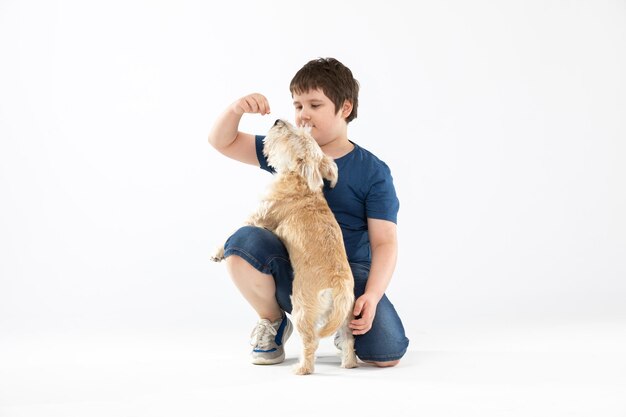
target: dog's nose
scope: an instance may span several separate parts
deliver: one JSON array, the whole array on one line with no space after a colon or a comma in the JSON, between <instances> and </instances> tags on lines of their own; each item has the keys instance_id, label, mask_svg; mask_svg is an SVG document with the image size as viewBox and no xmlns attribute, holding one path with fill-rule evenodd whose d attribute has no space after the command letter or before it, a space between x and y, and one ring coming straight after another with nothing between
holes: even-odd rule
<instances>
[{"instance_id":1,"label":"dog's nose","mask_svg":"<svg viewBox=\"0 0 626 417\"><path fill-rule=\"evenodd\" d=\"M274 126L275 126L283 121L279 120L281 119L277 119L274 124Z\"/></svg>"}]
</instances>

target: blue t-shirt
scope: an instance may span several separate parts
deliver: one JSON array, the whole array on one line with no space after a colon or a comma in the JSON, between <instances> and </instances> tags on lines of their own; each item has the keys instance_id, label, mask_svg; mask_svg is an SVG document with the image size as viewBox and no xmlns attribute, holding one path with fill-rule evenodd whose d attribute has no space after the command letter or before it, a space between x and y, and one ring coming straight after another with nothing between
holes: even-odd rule
<instances>
[{"instance_id":1,"label":"blue t-shirt","mask_svg":"<svg viewBox=\"0 0 626 417\"><path fill-rule=\"evenodd\" d=\"M371 265L371 250L368 233L367 218L387 220L396 223L399 204L390 170L386 164L370 152L352 142L355 147L352 151L340 158L334 160L338 168L338 182L334 188L330 188L326 180L323 190L325 197L341 228L349 262ZM262 151L264 136L256 135L256 151L261 169L273 173L277 172L268 163Z\"/></svg>"}]
</instances>

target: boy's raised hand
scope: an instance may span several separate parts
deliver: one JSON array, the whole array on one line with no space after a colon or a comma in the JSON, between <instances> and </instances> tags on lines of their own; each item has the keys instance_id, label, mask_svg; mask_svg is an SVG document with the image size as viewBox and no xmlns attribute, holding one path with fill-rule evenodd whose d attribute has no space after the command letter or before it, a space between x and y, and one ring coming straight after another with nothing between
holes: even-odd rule
<instances>
[{"instance_id":1,"label":"boy's raised hand","mask_svg":"<svg viewBox=\"0 0 626 417\"><path fill-rule=\"evenodd\" d=\"M270 114L270 108L269 103L266 97L261 94L257 93L253 93L245 96L239 99L232 104L233 111L239 115L243 115L245 113L258 113L262 115Z\"/></svg>"}]
</instances>

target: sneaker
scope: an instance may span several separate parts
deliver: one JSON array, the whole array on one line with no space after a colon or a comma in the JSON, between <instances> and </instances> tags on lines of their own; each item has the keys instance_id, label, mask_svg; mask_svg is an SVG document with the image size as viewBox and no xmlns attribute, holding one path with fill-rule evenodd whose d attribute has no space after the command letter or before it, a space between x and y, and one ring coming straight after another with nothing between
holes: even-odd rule
<instances>
[{"instance_id":1,"label":"sneaker","mask_svg":"<svg viewBox=\"0 0 626 417\"><path fill-rule=\"evenodd\" d=\"M338 331L337 333L335 333L333 341L334 342L334 346L340 351L343 349L341 349L340 340L340 336Z\"/></svg>"},{"instance_id":2,"label":"sneaker","mask_svg":"<svg viewBox=\"0 0 626 417\"><path fill-rule=\"evenodd\" d=\"M251 344L253 347L251 354L251 363L259 365L267 365L281 363L285 360L284 344L290 336L293 330L292 322L285 315L281 318L273 323L266 319L259 320L251 335Z\"/></svg>"}]
</instances>

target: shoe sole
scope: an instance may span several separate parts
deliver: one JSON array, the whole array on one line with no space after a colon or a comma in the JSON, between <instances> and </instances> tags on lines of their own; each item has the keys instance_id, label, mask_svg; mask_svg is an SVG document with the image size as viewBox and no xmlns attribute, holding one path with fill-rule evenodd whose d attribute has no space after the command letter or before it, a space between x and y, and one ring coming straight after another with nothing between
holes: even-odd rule
<instances>
[{"instance_id":1,"label":"shoe sole","mask_svg":"<svg viewBox=\"0 0 626 417\"><path fill-rule=\"evenodd\" d=\"M263 358L261 357L252 359L252 364L257 365L272 365L277 364L283 362L285 358L285 354L283 352L283 354L275 358L269 359Z\"/></svg>"}]
</instances>

